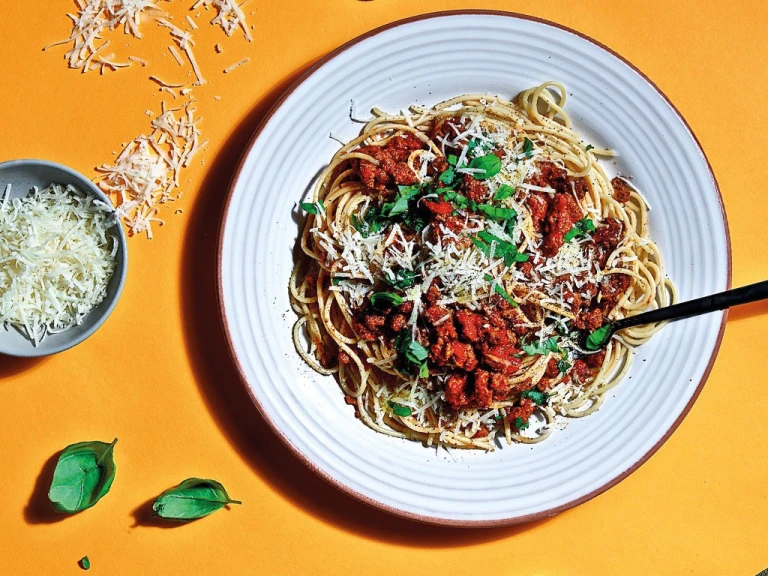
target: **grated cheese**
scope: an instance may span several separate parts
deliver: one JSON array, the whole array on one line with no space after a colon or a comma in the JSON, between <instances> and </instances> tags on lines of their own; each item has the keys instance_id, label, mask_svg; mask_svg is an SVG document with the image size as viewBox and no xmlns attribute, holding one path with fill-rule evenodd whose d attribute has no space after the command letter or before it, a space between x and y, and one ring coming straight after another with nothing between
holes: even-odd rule
<instances>
[{"instance_id":1,"label":"grated cheese","mask_svg":"<svg viewBox=\"0 0 768 576\"><path fill-rule=\"evenodd\" d=\"M0 299L0 325L17 329L36 345L48 334L60 332L82 323L85 315L105 298L107 285L115 270L117 241L107 230L115 224L112 208L73 187L54 184L41 191L36 188L27 198L9 200L10 184L6 188L0 211Z\"/></svg>"},{"instance_id":2,"label":"grated cheese","mask_svg":"<svg viewBox=\"0 0 768 576\"><path fill-rule=\"evenodd\" d=\"M119 26L123 26L124 32L137 38L142 38L139 28L142 13L146 11L160 11L154 2L150 0L80 0L78 4L79 12L67 15L73 22L73 28L70 37L65 40L55 42L43 48L43 50L60 45L73 43L73 47L64 55L70 68L80 69L84 72L101 67L102 74L105 66L114 69L125 67L131 64L116 64L108 57L102 57L97 55L109 44L108 40L96 48L96 44L108 30L113 30Z\"/></svg>"},{"instance_id":3,"label":"grated cheese","mask_svg":"<svg viewBox=\"0 0 768 576\"><path fill-rule=\"evenodd\" d=\"M176 199L171 192L179 186L181 168L187 167L197 152L206 145L207 141L200 143L195 110L190 102L179 108L165 110L151 122L153 130L149 136L141 135L127 145L112 165L102 165L96 169L102 174L97 185L114 199L117 215L125 224L131 234L146 233L148 238L153 238L151 222L164 223L157 216L158 206Z\"/></svg>"},{"instance_id":4,"label":"grated cheese","mask_svg":"<svg viewBox=\"0 0 768 576\"><path fill-rule=\"evenodd\" d=\"M211 24L219 25L229 37L232 35L238 27L242 29L245 37L249 42L253 40L248 28L245 15L234 0L199 0L192 6L191 10L194 10L201 6L207 9L211 6L215 7L217 11L217 15L211 20Z\"/></svg>"}]
</instances>

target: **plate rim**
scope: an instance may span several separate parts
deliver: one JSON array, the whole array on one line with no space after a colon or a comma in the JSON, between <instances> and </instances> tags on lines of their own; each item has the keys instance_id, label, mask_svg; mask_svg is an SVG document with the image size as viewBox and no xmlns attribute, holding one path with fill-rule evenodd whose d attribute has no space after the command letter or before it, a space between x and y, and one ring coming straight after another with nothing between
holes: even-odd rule
<instances>
[{"instance_id":1,"label":"plate rim","mask_svg":"<svg viewBox=\"0 0 768 576\"><path fill-rule=\"evenodd\" d=\"M413 513L391 506L355 490L323 471L294 445L272 420L249 385L243 368L237 356L225 310L223 280L223 257L225 229L235 188L246 160L263 130L288 97L313 74L324 65L348 49L367 39L392 29L415 22L448 16L479 15L514 18L547 25L580 37L613 56L629 67L651 86L670 107L689 133L705 162L717 196L724 227L726 245L727 277L726 289L732 288L732 249L729 225L722 194L711 164L698 139L683 115L661 89L645 74L627 59L609 47L584 33L550 20L530 15L509 11L477 9L459 9L432 12L416 15L384 24L357 36L331 51L309 66L278 98L263 117L243 150L228 186L219 225L217 247L216 284L218 311L228 351L242 384L261 415L271 430L289 450L297 458L318 476L347 495L384 512L403 518L427 524L468 528L484 528L517 525L547 518L591 500L619 483L645 463L674 433L693 407L708 379L720 349L728 316L728 309L724 310L717 338L706 368L693 394L680 414L656 444L629 467L595 490L556 507L534 513L490 520L458 520Z\"/></svg>"}]
</instances>

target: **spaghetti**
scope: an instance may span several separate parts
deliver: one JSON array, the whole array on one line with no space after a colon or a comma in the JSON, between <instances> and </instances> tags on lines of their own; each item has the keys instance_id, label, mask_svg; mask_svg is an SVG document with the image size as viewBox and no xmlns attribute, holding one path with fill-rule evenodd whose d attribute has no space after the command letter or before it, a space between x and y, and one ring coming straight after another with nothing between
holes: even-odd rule
<instances>
[{"instance_id":1,"label":"spaghetti","mask_svg":"<svg viewBox=\"0 0 768 576\"><path fill-rule=\"evenodd\" d=\"M299 355L319 373L334 376L357 415L368 427L387 435L421 441L427 445L492 450L503 436L507 442L537 443L549 437L560 417L581 417L593 413L632 366L633 348L647 341L662 325L631 328L616 334L603 351L591 352L584 347L583 334L609 321L668 304L676 299L676 287L664 276L660 251L648 235L648 206L641 193L620 177L610 180L596 158L615 156L613 150L586 145L574 130L564 107L567 93L561 84L551 81L522 92L512 103L497 96L473 94L456 97L430 108L413 106L396 116L377 110L360 135L337 152L314 186L312 201L301 205L308 214L300 239L301 252L290 279L291 304L299 317L293 335Z\"/></svg>"}]
</instances>

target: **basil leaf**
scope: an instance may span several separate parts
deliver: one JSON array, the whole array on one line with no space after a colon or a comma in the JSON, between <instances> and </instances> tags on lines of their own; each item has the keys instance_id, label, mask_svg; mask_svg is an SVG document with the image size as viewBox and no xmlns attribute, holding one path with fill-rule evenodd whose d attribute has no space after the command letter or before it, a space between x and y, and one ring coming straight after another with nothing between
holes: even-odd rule
<instances>
[{"instance_id":1,"label":"basil leaf","mask_svg":"<svg viewBox=\"0 0 768 576\"><path fill-rule=\"evenodd\" d=\"M492 276L487 273L484 277L485 280L492 283L495 292L504 298L508 303L514 307L518 307L517 302L512 299L512 298L500 283L496 282Z\"/></svg>"},{"instance_id":2,"label":"basil leaf","mask_svg":"<svg viewBox=\"0 0 768 576\"><path fill-rule=\"evenodd\" d=\"M198 519L207 516L229 504L241 504L241 502L231 499L222 485L218 481L203 479L191 478L184 481L177 486L162 493L153 503L153 515L164 519L178 521L186 521Z\"/></svg>"},{"instance_id":3,"label":"basil leaf","mask_svg":"<svg viewBox=\"0 0 768 576\"><path fill-rule=\"evenodd\" d=\"M529 138L525 137L524 139L523 146L523 154L524 152L526 158L531 158L533 154L533 143Z\"/></svg>"},{"instance_id":4,"label":"basil leaf","mask_svg":"<svg viewBox=\"0 0 768 576\"><path fill-rule=\"evenodd\" d=\"M394 288L405 289L415 284L418 275L412 271L400 268L394 271L393 275L385 274L385 281Z\"/></svg>"},{"instance_id":5,"label":"basil leaf","mask_svg":"<svg viewBox=\"0 0 768 576\"><path fill-rule=\"evenodd\" d=\"M521 393L521 398L527 398L533 401L536 405L541 405L545 402L547 398L546 394L540 391L535 389L531 389Z\"/></svg>"},{"instance_id":6,"label":"basil leaf","mask_svg":"<svg viewBox=\"0 0 768 576\"><path fill-rule=\"evenodd\" d=\"M490 258L490 245L486 243L482 240L474 236L469 237L475 245L485 256Z\"/></svg>"},{"instance_id":7,"label":"basil leaf","mask_svg":"<svg viewBox=\"0 0 768 576\"><path fill-rule=\"evenodd\" d=\"M510 186L506 184L504 184L498 188L494 196L494 201L501 201L510 197L515 193L515 189Z\"/></svg>"},{"instance_id":8,"label":"basil leaf","mask_svg":"<svg viewBox=\"0 0 768 576\"><path fill-rule=\"evenodd\" d=\"M488 204L479 204L477 207L480 211L484 213L494 220L499 220L504 221L513 218L517 215L516 211L512 208L498 207Z\"/></svg>"},{"instance_id":9,"label":"basil leaf","mask_svg":"<svg viewBox=\"0 0 768 576\"><path fill-rule=\"evenodd\" d=\"M438 179L441 183L449 185L452 184L455 179L456 175L453 167L450 167L443 172L442 172Z\"/></svg>"},{"instance_id":10,"label":"basil leaf","mask_svg":"<svg viewBox=\"0 0 768 576\"><path fill-rule=\"evenodd\" d=\"M363 217L362 222L355 214L351 215L350 219L352 224L361 234L365 238L380 231L384 226L384 219L378 207L370 207Z\"/></svg>"},{"instance_id":11,"label":"basil leaf","mask_svg":"<svg viewBox=\"0 0 768 576\"><path fill-rule=\"evenodd\" d=\"M405 354L408 360L413 363L418 364L426 360L428 356L428 352L426 348L417 341L412 341L409 346Z\"/></svg>"},{"instance_id":12,"label":"basil leaf","mask_svg":"<svg viewBox=\"0 0 768 576\"><path fill-rule=\"evenodd\" d=\"M599 350L604 344L606 344L612 334L610 324L606 324L589 334L586 340L586 348L591 351Z\"/></svg>"},{"instance_id":13,"label":"basil leaf","mask_svg":"<svg viewBox=\"0 0 768 576\"><path fill-rule=\"evenodd\" d=\"M467 198L461 194L452 190L447 190L443 195L444 200L452 203L461 208L466 208L469 202Z\"/></svg>"},{"instance_id":14,"label":"basil leaf","mask_svg":"<svg viewBox=\"0 0 768 576\"><path fill-rule=\"evenodd\" d=\"M308 203L304 202L300 203L301 208L308 213L315 215L321 212L325 212L325 206L321 199L317 203Z\"/></svg>"},{"instance_id":15,"label":"basil leaf","mask_svg":"<svg viewBox=\"0 0 768 576\"><path fill-rule=\"evenodd\" d=\"M418 373L420 377L424 377L428 376L428 372L424 376L424 371L427 366L428 350L418 342L412 339L411 332L407 329L403 329L398 334L394 340L393 344L399 355L403 356L405 360L405 367L412 373Z\"/></svg>"},{"instance_id":16,"label":"basil leaf","mask_svg":"<svg viewBox=\"0 0 768 576\"><path fill-rule=\"evenodd\" d=\"M332 285L337 286L339 285L342 279L337 277L333 277L335 278L332 278Z\"/></svg>"},{"instance_id":17,"label":"basil leaf","mask_svg":"<svg viewBox=\"0 0 768 576\"><path fill-rule=\"evenodd\" d=\"M428 364L426 362L421 365L421 367L419 373L419 377L422 378L426 378L430 375L429 374Z\"/></svg>"},{"instance_id":18,"label":"basil leaf","mask_svg":"<svg viewBox=\"0 0 768 576\"><path fill-rule=\"evenodd\" d=\"M394 203L385 203L383 209L383 215L390 218L407 212L409 207L409 201L420 193L423 188L419 185L414 185L412 186L398 186L399 191L396 199Z\"/></svg>"},{"instance_id":19,"label":"basil leaf","mask_svg":"<svg viewBox=\"0 0 768 576\"><path fill-rule=\"evenodd\" d=\"M560 373L564 374L571 368L571 364L564 358L556 362L556 364L558 369Z\"/></svg>"},{"instance_id":20,"label":"basil leaf","mask_svg":"<svg viewBox=\"0 0 768 576\"><path fill-rule=\"evenodd\" d=\"M552 337L541 343L537 341L530 344L526 343L526 337L521 342L521 347L526 354L530 356L539 355L543 355L549 352L556 352L559 350L557 341L557 337Z\"/></svg>"},{"instance_id":21,"label":"basil leaf","mask_svg":"<svg viewBox=\"0 0 768 576\"><path fill-rule=\"evenodd\" d=\"M586 236L588 232L595 231L595 226L592 220L588 218L584 218L576 222L573 228L567 232L564 236L564 240L566 243L571 241L574 238L578 236Z\"/></svg>"},{"instance_id":22,"label":"basil leaf","mask_svg":"<svg viewBox=\"0 0 768 576\"><path fill-rule=\"evenodd\" d=\"M470 163L468 168L479 169L485 171L482 173L473 173L472 175L475 179L480 180L488 179L498 174L501 169L501 161L495 154L487 154L487 155L474 158Z\"/></svg>"},{"instance_id":23,"label":"basil leaf","mask_svg":"<svg viewBox=\"0 0 768 576\"><path fill-rule=\"evenodd\" d=\"M95 505L110 489L115 477L116 469L113 457L113 449L117 439L110 444L96 441L77 443L64 448L57 462L48 495L54 510L60 513L72 513L82 511Z\"/></svg>"},{"instance_id":24,"label":"basil leaf","mask_svg":"<svg viewBox=\"0 0 768 576\"><path fill-rule=\"evenodd\" d=\"M388 401L388 405L392 408L393 413L399 416L405 417L410 416L412 412L411 408L398 404L392 401Z\"/></svg>"},{"instance_id":25,"label":"basil leaf","mask_svg":"<svg viewBox=\"0 0 768 576\"><path fill-rule=\"evenodd\" d=\"M594 149L594 146L590 144L591 145L587 145L585 149L587 151Z\"/></svg>"},{"instance_id":26,"label":"basil leaf","mask_svg":"<svg viewBox=\"0 0 768 576\"><path fill-rule=\"evenodd\" d=\"M89 570L91 566L90 560L89 560L88 556L83 556L78 563L82 570Z\"/></svg>"},{"instance_id":27,"label":"basil leaf","mask_svg":"<svg viewBox=\"0 0 768 576\"><path fill-rule=\"evenodd\" d=\"M530 422L524 422L523 418L521 417L516 417L514 421L514 426L519 430L523 430L527 428L530 424Z\"/></svg>"},{"instance_id":28,"label":"basil leaf","mask_svg":"<svg viewBox=\"0 0 768 576\"><path fill-rule=\"evenodd\" d=\"M449 154L448 156L447 154L447 161L449 165L454 166L458 163L458 156L457 156L453 154Z\"/></svg>"},{"instance_id":29,"label":"basil leaf","mask_svg":"<svg viewBox=\"0 0 768 576\"><path fill-rule=\"evenodd\" d=\"M403 298L396 293L384 292L373 293L371 297L371 303L375 308L380 309L388 308L394 306L400 306L403 302Z\"/></svg>"}]
</instances>

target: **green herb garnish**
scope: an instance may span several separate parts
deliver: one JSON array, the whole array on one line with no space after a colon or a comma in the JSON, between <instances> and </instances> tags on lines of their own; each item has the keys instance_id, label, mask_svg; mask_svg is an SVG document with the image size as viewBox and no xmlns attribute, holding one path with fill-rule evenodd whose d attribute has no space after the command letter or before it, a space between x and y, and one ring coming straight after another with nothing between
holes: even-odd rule
<instances>
[{"instance_id":1,"label":"green herb garnish","mask_svg":"<svg viewBox=\"0 0 768 576\"><path fill-rule=\"evenodd\" d=\"M400 268L391 273L385 274L385 281L391 286L395 288L404 289L410 287L415 283L418 276L415 272L406 269Z\"/></svg>"},{"instance_id":2,"label":"green herb garnish","mask_svg":"<svg viewBox=\"0 0 768 576\"><path fill-rule=\"evenodd\" d=\"M438 179L441 183L448 185L452 184L456 177L456 175L453 167L450 167L441 173Z\"/></svg>"},{"instance_id":3,"label":"green herb garnish","mask_svg":"<svg viewBox=\"0 0 768 576\"><path fill-rule=\"evenodd\" d=\"M514 426L519 430L523 430L527 428L530 424L530 422L524 422L523 418L521 417L516 417L514 421Z\"/></svg>"},{"instance_id":4,"label":"green herb garnish","mask_svg":"<svg viewBox=\"0 0 768 576\"><path fill-rule=\"evenodd\" d=\"M380 232L386 223L386 218L382 216L380 209L377 207L370 207L365 214L361 222L356 215L352 214L350 218L352 224L361 234L365 238L373 234Z\"/></svg>"},{"instance_id":5,"label":"green herb garnish","mask_svg":"<svg viewBox=\"0 0 768 576\"><path fill-rule=\"evenodd\" d=\"M587 145L585 149L587 151L589 151L595 148L594 146L590 144L591 145Z\"/></svg>"},{"instance_id":6,"label":"green herb garnish","mask_svg":"<svg viewBox=\"0 0 768 576\"><path fill-rule=\"evenodd\" d=\"M454 166L458 163L458 156L457 156L453 154L449 154L446 158L449 165Z\"/></svg>"},{"instance_id":7,"label":"green herb garnish","mask_svg":"<svg viewBox=\"0 0 768 576\"><path fill-rule=\"evenodd\" d=\"M536 404L540 406L544 404L548 397L545 393L535 389L531 389L525 391L521 393L521 398L527 398L531 400Z\"/></svg>"},{"instance_id":8,"label":"green herb garnish","mask_svg":"<svg viewBox=\"0 0 768 576\"><path fill-rule=\"evenodd\" d=\"M588 232L595 231L595 226L592 220L588 218L584 218L578 221L571 230L568 231L564 236L564 241L569 242L573 239L578 236L586 236Z\"/></svg>"},{"instance_id":9,"label":"green herb garnish","mask_svg":"<svg viewBox=\"0 0 768 576\"><path fill-rule=\"evenodd\" d=\"M556 362L556 364L558 369L560 373L565 374L571 367L572 366L570 362L568 362L566 358L564 358Z\"/></svg>"},{"instance_id":10,"label":"green herb garnish","mask_svg":"<svg viewBox=\"0 0 768 576\"><path fill-rule=\"evenodd\" d=\"M393 413L399 416L404 417L410 416L412 412L411 408L406 406L401 405L390 400L388 403L389 407L392 408Z\"/></svg>"},{"instance_id":11,"label":"green herb garnish","mask_svg":"<svg viewBox=\"0 0 768 576\"><path fill-rule=\"evenodd\" d=\"M533 153L533 143L529 138L525 137L524 139L523 146L523 154L524 152L526 158L531 158Z\"/></svg>"},{"instance_id":12,"label":"green herb garnish","mask_svg":"<svg viewBox=\"0 0 768 576\"><path fill-rule=\"evenodd\" d=\"M394 202L384 204L383 213L388 218L402 214L408 211L409 205L409 200L418 195L422 191L421 186L398 186L399 190L398 194Z\"/></svg>"},{"instance_id":13,"label":"green herb garnish","mask_svg":"<svg viewBox=\"0 0 768 576\"><path fill-rule=\"evenodd\" d=\"M519 307L516 301L512 299L512 298L500 283L495 281L491 275L487 274L484 277L484 279L492 284L495 292L504 298L508 303L514 307Z\"/></svg>"},{"instance_id":14,"label":"green herb garnish","mask_svg":"<svg viewBox=\"0 0 768 576\"><path fill-rule=\"evenodd\" d=\"M399 306L403 303L403 299L399 294L388 292L378 292L371 295L371 303L375 309L376 308L380 310L395 306Z\"/></svg>"},{"instance_id":15,"label":"green herb garnish","mask_svg":"<svg viewBox=\"0 0 768 576\"><path fill-rule=\"evenodd\" d=\"M325 212L325 206L322 200L320 200L315 203L308 203L304 202L300 203L301 208L306 212L315 215L319 214L321 212Z\"/></svg>"},{"instance_id":16,"label":"green herb garnish","mask_svg":"<svg viewBox=\"0 0 768 576\"><path fill-rule=\"evenodd\" d=\"M410 330L404 329L399 332L394 341L394 346L399 355L403 356L405 360L405 366L409 373L417 373L421 377L427 377L422 376L427 365L426 361L429 353L427 349L417 341L413 340Z\"/></svg>"},{"instance_id":17,"label":"green herb garnish","mask_svg":"<svg viewBox=\"0 0 768 576\"><path fill-rule=\"evenodd\" d=\"M82 511L95 505L102 497L108 493L115 478L116 468L113 457L113 451L117 438L110 444L96 441L73 444L63 450L57 462L48 495L54 510L61 513L72 513Z\"/></svg>"},{"instance_id":18,"label":"green herb garnish","mask_svg":"<svg viewBox=\"0 0 768 576\"><path fill-rule=\"evenodd\" d=\"M219 482L212 480L191 478L184 481L177 486L162 493L153 503L153 517L158 517L169 520L180 521L186 521L198 519L207 516L229 504L241 504L241 502L230 498L225 489Z\"/></svg>"},{"instance_id":19,"label":"green herb garnish","mask_svg":"<svg viewBox=\"0 0 768 576\"><path fill-rule=\"evenodd\" d=\"M606 324L589 334L589 335L586 339L586 348L591 351L597 351L608 342L612 333L610 324Z\"/></svg>"},{"instance_id":20,"label":"green herb garnish","mask_svg":"<svg viewBox=\"0 0 768 576\"><path fill-rule=\"evenodd\" d=\"M530 255L519 253L515 245L485 231L480 231L476 237L471 237L476 246L489 258L496 256L504 259L505 265L509 267L516 262L526 262ZM493 253L491 253L491 247L493 244Z\"/></svg>"},{"instance_id":21,"label":"green herb garnish","mask_svg":"<svg viewBox=\"0 0 768 576\"><path fill-rule=\"evenodd\" d=\"M490 204L480 204L476 206L478 210L484 213L492 219L501 221L505 221L515 217L517 213L513 208L497 207Z\"/></svg>"},{"instance_id":22,"label":"green herb garnish","mask_svg":"<svg viewBox=\"0 0 768 576\"><path fill-rule=\"evenodd\" d=\"M451 202L456 206L463 209L466 209L469 203L469 201L466 197L459 193L455 191L451 190L447 190L443 195L443 199L446 201ZM439 192L440 188L435 192Z\"/></svg>"},{"instance_id":23,"label":"green herb garnish","mask_svg":"<svg viewBox=\"0 0 768 576\"><path fill-rule=\"evenodd\" d=\"M473 173L472 176L478 180L486 180L498 174L501 169L501 161L495 154L488 154L487 155L474 158L469 164L469 168L483 170L483 173Z\"/></svg>"},{"instance_id":24,"label":"green herb garnish","mask_svg":"<svg viewBox=\"0 0 768 576\"><path fill-rule=\"evenodd\" d=\"M331 279L332 285L337 286L339 285L342 279L338 277L335 277Z\"/></svg>"},{"instance_id":25,"label":"green herb garnish","mask_svg":"<svg viewBox=\"0 0 768 576\"><path fill-rule=\"evenodd\" d=\"M493 197L494 201L501 201L510 197L515 193L515 189L507 184L502 184L497 190Z\"/></svg>"},{"instance_id":26,"label":"green herb garnish","mask_svg":"<svg viewBox=\"0 0 768 576\"><path fill-rule=\"evenodd\" d=\"M559 349L557 337L552 337L547 340L542 342L537 341L534 343L527 343L525 337L521 342L521 347L526 354L530 356L539 355L543 355L549 352L558 352Z\"/></svg>"}]
</instances>

